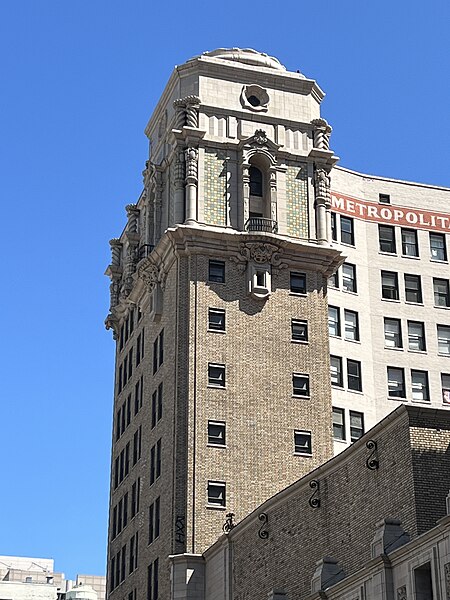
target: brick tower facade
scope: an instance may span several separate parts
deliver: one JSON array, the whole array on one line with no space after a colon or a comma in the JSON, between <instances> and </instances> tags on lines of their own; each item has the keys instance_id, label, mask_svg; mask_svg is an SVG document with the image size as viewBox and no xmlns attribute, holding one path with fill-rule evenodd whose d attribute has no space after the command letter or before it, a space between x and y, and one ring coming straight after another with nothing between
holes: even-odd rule
<instances>
[{"instance_id":1,"label":"brick tower facade","mask_svg":"<svg viewBox=\"0 0 450 600\"><path fill-rule=\"evenodd\" d=\"M330 171L337 159L329 149L330 126L320 116L321 88L301 74L289 72L274 58L251 50L221 49L198 56L175 69L146 128L151 150L144 174L144 189L137 203L127 206L128 221L120 238L111 240L112 259L106 273L111 279L111 308L105 324L113 330L116 343L116 366L108 560L108 597L129 600L169 598L168 555L200 552L262 502L333 456L326 280L342 262L341 253L331 246Z\"/></svg>"}]
</instances>

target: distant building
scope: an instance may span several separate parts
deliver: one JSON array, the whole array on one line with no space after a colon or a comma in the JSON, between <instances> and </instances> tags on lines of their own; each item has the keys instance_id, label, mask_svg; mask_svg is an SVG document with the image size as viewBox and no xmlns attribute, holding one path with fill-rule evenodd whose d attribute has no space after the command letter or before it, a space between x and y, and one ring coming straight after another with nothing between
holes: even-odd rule
<instances>
[{"instance_id":1,"label":"distant building","mask_svg":"<svg viewBox=\"0 0 450 600\"><path fill-rule=\"evenodd\" d=\"M34 599L51 600L66 600L66 593L75 588L83 588L90 587L95 595L94 600L106 600L106 576L78 575L75 581L65 579L64 573L54 572L54 559L7 556L0 556L0 600L30 600ZM71 594L68 598L81 598L84 596Z\"/></svg>"},{"instance_id":2,"label":"distant building","mask_svg":"<svg viewBox=\"0 0 450 600\"><path fill-rule=\"evenodd\" d=\"M441 600L450 598L450 411L403 405L388 416L352 446L302 479L273 496L224 535L202 554L184 554L172 556L171 600L226 600L241 599L304 600Z\"/></svg>"}]
</instances>

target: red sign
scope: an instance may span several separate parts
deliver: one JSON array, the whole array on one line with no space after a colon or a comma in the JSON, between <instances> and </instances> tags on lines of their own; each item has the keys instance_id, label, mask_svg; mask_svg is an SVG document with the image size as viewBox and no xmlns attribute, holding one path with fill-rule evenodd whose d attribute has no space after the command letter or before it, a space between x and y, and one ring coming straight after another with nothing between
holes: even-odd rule
<instances>
[{"instance_id":1,"label":"red sign","mask_svg":"<svg viewBox=\"0 0 450 600\"><path fill-rule=\"evenodd\" d=\"M419 209L414 209L391 205L384 205L374 202L370 202L357 199L335 192L331 192L331 207L333 211L363 220L394 225L398 225L421 229L426 229L445 232L450 230L450 214L435 212Z\"/></svg>"}]
</instances>

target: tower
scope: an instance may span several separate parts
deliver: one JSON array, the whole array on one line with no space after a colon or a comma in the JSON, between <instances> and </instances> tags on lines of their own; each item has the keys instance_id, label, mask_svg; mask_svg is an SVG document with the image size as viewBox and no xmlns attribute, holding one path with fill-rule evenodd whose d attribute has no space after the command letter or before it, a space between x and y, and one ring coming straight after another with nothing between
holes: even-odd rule
<instances>
[{"instance_id":1,"label":"tower","mask_svg":"<svg viewBox=\"0 0 450 600\"><path fill-rule=\"evenodd\" d=\"M343 260L331 243L330 170L337 160L329 148L330 126L319 116L323 93L315 82L285 69L276 59L249 49L220 49L202 55L176 67L147 126L151 152L144 171L144 189L137 203L126 206L128 221L120 238L111 240L112 259L106 273L111 279L111 308L105 324L113 330L116 343L116 363L108 563L109 598L169 598L168 555L199 552L265 500L332 456L331 401L326 281Z\"/></svg>"}]
</instances>

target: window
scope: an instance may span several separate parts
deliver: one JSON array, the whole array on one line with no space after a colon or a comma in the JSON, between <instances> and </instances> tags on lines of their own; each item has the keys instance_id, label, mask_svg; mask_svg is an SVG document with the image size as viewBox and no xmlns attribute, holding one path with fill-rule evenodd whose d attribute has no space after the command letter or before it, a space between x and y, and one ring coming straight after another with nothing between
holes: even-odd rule
<instances>
[{"instance_id":1,"label":"window","mask_svg":"<svg viewBox=\"0 0 450 600\"><path fill-rule=\"evenodd\" d=\"M150 455L150 486L160 477L161 473L161 439L159 439L157 443L151 448Z\"/></svg>"},{"instance_id":2,"label":"window","mask_svg":"<svg viewBox=\"0 0 450 600\"><path fill-rule=\"evenodd\" d=\"M304 455L312 455L312 440L310 431L294 431L294 453Z\"/></svg>"},{"instance_id":3,"label":"window","mask_svg":"<svg viewBox=\"0 0 450 600\"><path fill-rule=\"evenodd\" d=\"M163 328L156 338L154 342L153 349L153 373L154 375L163 363L164 357L164 330Z\"/></svg>"},{"instance_id":4,"label":"window","mask_svg":"<svg viewBox=\"0 0 450 600\"><path fill-rule=\"evenodd\" d=\"M419 252L417 236L417 231L410 229L405 229L401 228L402 246L402 255L409 257L419 257Z\"/></svg>"},{"instance_id":5,"label":"window","mask_svg":"<svg viewBox=\"0 0 450 600\"><path fill-rule=\"evenodd\" d=\"M426 371L416 370L411 370L412 397L413 401L429 401L428 373Z\"/></svg>"},{"instance_id":6,"label":"window","mask_svg":"<svg viewBox=\"0 0 450 600\"><path fill-rule=\"evenodd\" d=\"M331 384L339 387L343 387L342 364L342 358L337 356L331 355L330 360Z\"/></svg>"},{"instance_id":7,"label":"window","mask_svg":"<svg viewBox=\"0 0 450 600\"><path fill-rule=\"evenodd\" d=\"M381 271L382 299L397 300L399 299L398 284L398 278L397 273L393 272L385 271Z\"/></svg>"},{"instance_id":8,"label":"window","mask_svg":"<svg viewBox=\"0 0 450 600\"><path fill-rule=\"evenodd\" d=\"M338 289L339 287L339 273L337 269L336 272L328 278L328 286L334 288Z\"/></svg>"},{"instance_id":9,"label":"window","mask_svg":"<svg viewBox=\"0 0 450 600\"><path fill-rule=\"evenodd\" d=\"M347 373L348 389L355 391L362 391L361 363L359 361L347 359Z\"/></svg>"},{"instance_id":10,"label":"window","mask_svg":"<svg viewBox=\"0 0 450 600\"><path fill-rule=\"evenodd\" d=\"M226 485L224 482L208 481L207 496L208 494L208 504L214 506L226 506Z\"/></svg>"},{"instance_id":11,"label":"window","mask_svg":"<svg viewBox=\"0 0 450 600\"><path fill-rule=\"evenodd\" d=\"M158 538L160 533L160 496L149 506L149 539L148 543L151 544L154 540Z\"/></svg>"},{"instance_id":12,"label":"window","mask_svg":"<svg viewBox=\"0 0 450 600\"><path fill-rule=\"evenodd\" d=\"M340 337L341 333L340 322L340 308L333 306L328 306L328 327L330 336Z\"/></svg>"},{"instance_id":13,"label":"window","mask_svg":"<svg viewBox=\"0 0 450 600\"><path fill-rule=\"evenodd\" d=\"M421 277L417 275L406 274L404 275L405 287L405 300L408 302L418 303L422 303Z\"/></svg>"},{"instance_id":14,"label":"window","mask_svg":"<svg viewBox=\"0 0 450 600\"><path fill-rule=\"evenodd\" d=\"M386 318L384 320L384 330L385 346L389 348L402 348L403 346L402 342L401 323L400 319Z\"/></svg>"},{"instance_id":15,"label":"window","mask_svg":"<svg viewBox=\"0 0 450 600\"><path fill-rule=\"evenodd\" d=\"M297 294L306 294L306 274L302 273L290 272L290 292Z\"/></svg>"},{"instance_id":16,"label":"window","mask_svg":"<svg viewBox=\"0 0 450 600\"><path fill-rule=\"evenodd\" d=\"M435 233L430 233L430 248L431 260L440 261L447 261L447 257L446 244L445 234Z\"/></svg>"},{"instance_id":17,"label":"window","mask_svg":"<svg viewBox=\"0 0 450 600\"><path fill-rule=\"evenodd\" d=\"M344 312L345 339L351 341L359 341L359 320L357 312L345 309Z\"/></svg>"},{"instance_id":18,"label":"window","mask_svg":"<svg viewBox=\"0 0 450 600\"><path fill-rule=\"evenodd\" d=\"M309 389L309 375L304 374L300 374L294 373L292 378L293 382L293 396L302 397L309 397L310 392Z\"/></svg>"},{"instance_id":19,"label":"window","mask_svg":"<svg viewBox=\"0 0 450 600\"><path fill-rule=\"evenodd\" d=\"M357 293L356 272L356 268L354 264L344 263L342 267L342 273L343 281L342 286L344 291L352 292Z\"/></svg>"},{"instance_id":20,"label":"window","mask_svg":"<svg viewBox=\"0 0 450 600\"><path fill-rule=\"evenodd\" d=\"M438 353L444 355L450 356L450 326L438 325L437 324L438 347Z\"/></svg>"},{"instance_id":21,"label":"window","mask_svg":"<svg viewBox=\"0 0 450 600\"><path fill-rule=\"evenodd\" d=\"M153 429L156 425L158 421L162 418L163 396L163 382L161 382L158 387L152 394L151 419L151 428Z\"/></svg>"},{"instance_id":22,"label":"window","mask_svg":"<svg viewBox=\"0 0 450 600\"><path fill-rule=\"evenodd\" d=\"M409 350L416 351L425 351L426 349L425 339L424 322L408 321L408 346Z\"/></svg>"},{"instance_id":23,"label":"window","mask_svg":"<svg viewBox=\"0 0 450 600\"><path fill-rule=\"evenodd\" d=\"M363 413L355 411L350 410L350 436L351 442L354 442L361 438L364 434L364 417Z\"/></svg>"},{"instance_id":24,"label":"window","mask_svg":"<svg viewBox=\"0 0 450 600\"><path fill-rule=\"evenodd\" d=\"M129 565L129 573L131 573L137 568L138 564L138 532L136 532L130 539Z\"/></svg>"},{"instance_id":25,"label":"window","mask_svg":"<svg viewBox=\"0 0 450 600\"><path fill-rule=\"evenodd\" d=\"M291 341L302 342L308 342L308 324L306 320L291 319Z\"/></svg>"},{"instance_id":26,"label":"window","mask_svg":"<svg viewBox=\"0 0 450 600\"><path fill-rule=\"evenodd\" d=\"M137 381L135 385L134 408L134 415L136 415L142 407L143 401L143 376L141 376L141 378Z\"/></svg>"},{"instance_id":27,"label":"window","mask_svg":"<svg viewBox=\"0 0 450 600\"><path fill-rule=\"evenodd\" d=\"M336 217L336 213L332 212L331 213L331 227L332 239L333 241L337 241L337 236Z\"/></svg>"},{"instance_id":28,"label":"window","mask_svg":"<svg viewBox=\"0 0 450 600\"><path fill-rule=\"evenodd\" d=\"M390 204L390 195L380 193L379 196L379 203L386 204Z\"/></svg>"},{"instance_id":29,"label":"window","mask_svg":"<svg viewBox=\"0 0 450 600\"><path fill-rule=\"evenodd\" d=\"M396 250L395 227L384 225L379 225L379 248L381 252L396 254Z\"/></svg>"},{"instance_id":30,"label":"window","mask_svg":"<svg viewBox=\"0 0 450 600\"><path fill-rule=\"evenodd\" d=\"M208 363L208 385L214 387L218 387L225 388L225 365Z\"/></svg>"},{"instance_id":31,"label":"window","mask_svg":"<svg viewBox=\"0 0 450 600\"><path fill-rule=\"evenodd\" d=\"M221 261L213 260L209 260L209 274L208 278L210 282L221 283L225 283L225 262Z\"/></svg>"},{"instance_id":32,"label":"window","mask_svg":"<svg viewBox=\"0 0 450 600\"><path fill-rule=\"evenodd\" d=\"M446 374L442 373L441 376L442 401L445 404L449 404L450 406L450 374Z\"/></svg>"},{"instance_id":33,"label":"window","mask_svg":"<svg viewBox=\"0 0 450 600\"><path fill-rule=\"evenodd\" d=\"M250 195L262 197L263 195L263 176L261 170L254 166L250 166L249 170L250 184ZM253 96L249 97L253 99Z\"/></svg>"},{"instance_id":34,"label":"window","mask_svg":"<svg viewBox=\"0 0 450 600\"><path fill-rule=\"evenodd\" d=\"M139 511L140 507L140 476L133 484L131 490L131 518L135 517Z\"/></svg>"},{"instance_id":35,"label":"window","mask_svg":"<svg viewBox=\"0 0 450 600\"><path fill-rule=\"evenodd\" d=\"M437 307L449 307L450 305L449 280L445 279L441 279L433 278L434 300L434 305Z\"/></svg>"},{"instance_id":36,"label":"window","mask_svg":"<svg viewBox=\"0 0 450 600\"><path fill-rule=\"evenodd\" d=\"M353 219L348 217L340 216L340 223L341 243L348 244L354 246L354 223Z\"/></svg>"},{"instance_id":37,"label":"window","mask_svg":"<svg viewBox=\"0 0 450 600\"><path fill-rule=\"evenodd\" d=\"M225 331L225 310L220 309L208 308L208 330L213 331Z\"/></svg>"},{"instance_id":38,"label":"window","mask_svg":"<svg viewBox=\"0 0 450 600\"><path fill-rule=\"evenodd\" d=\"M139 427L134 434L133 439L133 467L141 457L141 438L142 428L140 425Z\"/></svg>"},{"instance_id":39,"label":"window","mask_svg":"<svg viewBox=\"0 0 450 600\"><path fill-rule=\"evenodd\" d=\"M431 568L431 563L427 562L419 567L414 569L414 587L415 593L414 595L416 600L434 600L436 597L433 591L432 575Z\"/></svg>"},{"instance_id":40,"label":"window","mask_svg":"<svg viewBox=\"0 0 450 600\"><path fill-rule=\"evenodd\" d=\"M392 367L387 367L388 387L388 396L391 397L405 398L406 396L405 390L404 369L400 368Z\"/></svg>"},{"instance_id":41,"label":"window","mask_svg":"<svg viewBox=\"0 0 450 600\"><path fill-rule=\"evenodd\" d=\"M225 435L225 429L226 425L225 422L220 421L208 421L208 444L218 446L225 446L226 442Z\"/></svg>"},{"instance_id":42,"label":"window","mask_svg":"<svg viewBox=\"0 0 450 600\"><path fill-rule=\"evenodd\" d=\"M333 425L333 435L334 439L339 440L345 441L346 437L345 426L345 411L341 408L333 407L332 411Z\"/></svg>"},{"instance_id":43,"label":"window","mask_svg":"<svg viewBox=\"0 0 450 600\"><path fill-rule=\"evenodd\" d=\"M157 557L147 568L147 600L158 600L159 590L158 562L159 562Z\"/></svg>"}]
</instances>

